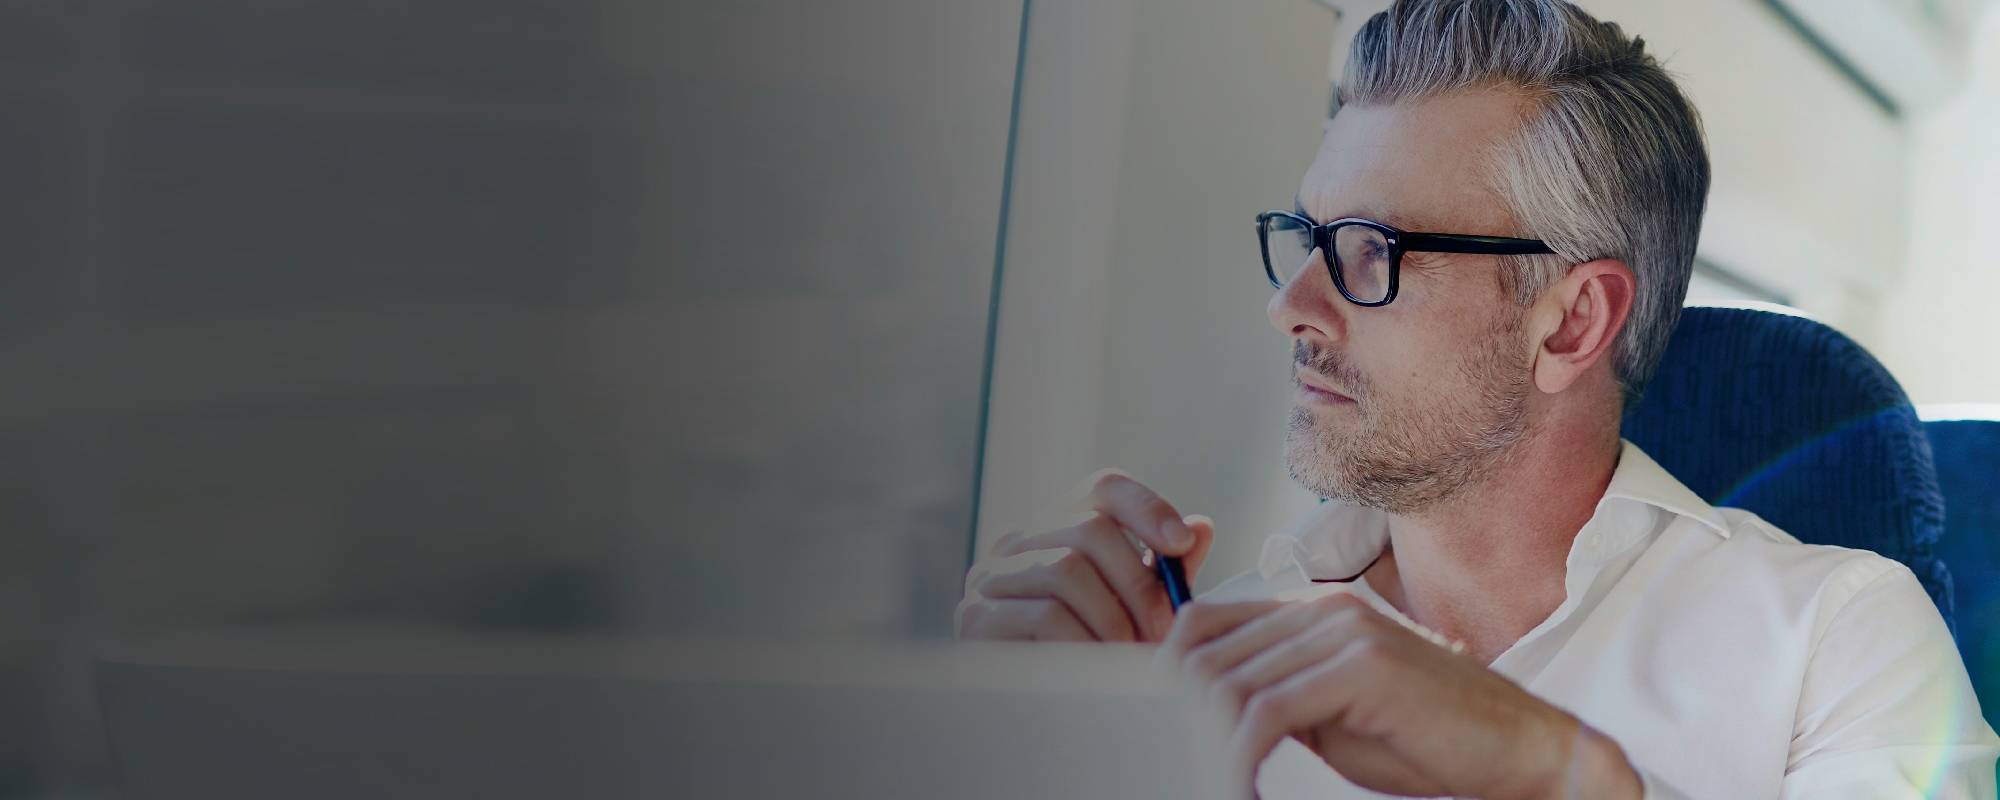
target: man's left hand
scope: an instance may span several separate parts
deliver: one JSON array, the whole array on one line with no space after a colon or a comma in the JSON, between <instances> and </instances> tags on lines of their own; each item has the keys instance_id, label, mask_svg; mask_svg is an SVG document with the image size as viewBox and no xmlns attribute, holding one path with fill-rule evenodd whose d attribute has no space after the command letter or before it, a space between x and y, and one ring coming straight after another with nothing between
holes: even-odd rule
<instances>
[{"instance_id":1,"label":"man's left hand","mask_svg":"<svg viewBox=\"0 0 2000 800\"><path fill-rule=\"evenodd\" d=\"M1375 791L1401 795L1496 798L1640 797L1641 782L1615 742L1468 657L1442 648L1351 595L1339 594L1309 602L1195 603L1182 609L1163 645L1163 656L1177 662L1214 697L1233 727L1230 755L1247 788L1264 758L1288 735L1299 739L1348 780Z\"/></svg>"}]
</instances>

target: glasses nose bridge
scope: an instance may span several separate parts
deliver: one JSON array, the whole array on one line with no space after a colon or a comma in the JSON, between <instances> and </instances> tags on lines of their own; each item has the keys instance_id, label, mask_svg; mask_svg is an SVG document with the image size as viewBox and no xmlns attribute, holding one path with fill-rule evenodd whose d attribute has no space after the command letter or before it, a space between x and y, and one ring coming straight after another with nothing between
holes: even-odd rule
<instances>
[{"instance_id":1,"label":"glasses nose bridge","mask_svg":"<svg viewBox=\"0 0 2000 800\"><path fill-rule=\"evenodd\" d=\"M1318 268L1328 280L1330 287L1336 283L1334 273L1338 269L1336 241L1337 232L1344 222L1336 221L1311 226L1313 251L1308 255L1308 262L1301 270L1309 270L1314 266L1310 262L1316 256L1319 263Z\"/></svg>"}]
</instances>

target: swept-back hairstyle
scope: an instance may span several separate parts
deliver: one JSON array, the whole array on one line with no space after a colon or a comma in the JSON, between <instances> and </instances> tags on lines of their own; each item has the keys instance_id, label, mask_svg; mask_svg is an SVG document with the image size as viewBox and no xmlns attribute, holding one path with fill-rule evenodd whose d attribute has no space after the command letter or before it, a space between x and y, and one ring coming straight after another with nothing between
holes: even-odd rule
<instances>
[{"instance_id":1,"label":"swept-back hairstyle","mask_svg":"<svg viewBox=\"0 0 2000 800\"><path fill-rule=\"evenodd\" d=\"M1661 65L1645 51L1643 42L1561 0L1399 0L1367 21L1356 35L1340 89L1341 105L1390 104L1468 90L1495 88L1518 91L1532 102L1532 111L1513 140L1494 154L1491 181L1524 231L1549 243L1556 256L1511 256L1501 273L1503 285L1525 305L1565 274L1569 265L1599 258L1616 258L1631 267L1637 282L1633 308L1615 344L1614 367L1628 407L1636 400L1658 363L1684 303L1710 182L1710 168L1697 112Z\"/></svg>"}]
</instances>

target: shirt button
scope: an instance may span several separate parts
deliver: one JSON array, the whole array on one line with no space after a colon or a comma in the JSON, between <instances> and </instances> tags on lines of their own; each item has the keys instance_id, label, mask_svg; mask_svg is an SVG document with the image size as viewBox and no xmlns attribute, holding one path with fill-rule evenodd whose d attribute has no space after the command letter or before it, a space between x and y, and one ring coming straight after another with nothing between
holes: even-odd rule
<instances>
[{"instance_id":1,"label":"shirt button","mask_svg":"<svg viewBox=\"0 0 2000 800\"><path fill-rule=\"evenodd\" d=\"M1592 533L1586 538L1586 546L1594 550L1600 546L1601 539L1599 534Z\"/></svg>"}]
</instances>

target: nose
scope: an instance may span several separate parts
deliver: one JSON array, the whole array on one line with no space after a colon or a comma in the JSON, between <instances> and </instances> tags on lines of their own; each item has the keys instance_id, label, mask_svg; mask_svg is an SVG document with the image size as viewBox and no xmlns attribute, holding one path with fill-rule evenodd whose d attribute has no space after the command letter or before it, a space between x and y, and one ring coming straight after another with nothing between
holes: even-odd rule
<instances>
[{"instance_id":1,"label":"nose","mask_svg":"<svg viewBox=\"0 0 2000 800\"><path fill-rule=\"evenodd\" d=\"M1345 309L1338 307L1346 303L1333 284L1321 252L1315 249L1310 255L1306 266L1297 272L1292 280L1278 289L1267 304L1267 317L1279 332L1296 339L1309 339L1321 344L1336 343L1345 337Z\"/></svg>"}]
</instances>

